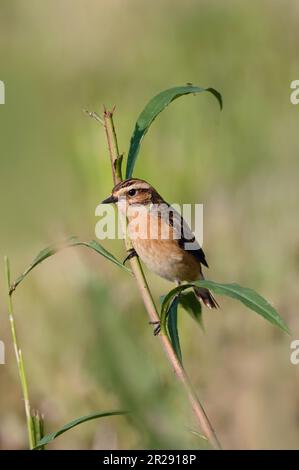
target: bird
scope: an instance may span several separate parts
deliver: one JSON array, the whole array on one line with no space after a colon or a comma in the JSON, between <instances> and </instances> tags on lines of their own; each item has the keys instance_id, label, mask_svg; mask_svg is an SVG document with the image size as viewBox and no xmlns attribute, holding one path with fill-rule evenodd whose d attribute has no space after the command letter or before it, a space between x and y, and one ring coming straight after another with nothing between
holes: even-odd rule
<instances>
[{"instance_id":1,"label":"bird","mask_svg":"<svg viewBox=\"0 0 299 470\"><path fill-rule=\"evenodd\" d=\"M110 196L101 202L104 204L113 203L117 205L118 210L128 218L128 234L132 242L133 249L129 250L128 255L124 262L137 255L148 269L160 276L179 285L183 282L190 282L204 279L202 266L209 268L203 249L196 240L194 235L186 222L178 212L160 196L156 189L143 179L135 178L129 178L115 185ZM194 286L194 293L199 301L210 309L220 307L212 294L207 288Z\"/></svg>"}]
</instances>

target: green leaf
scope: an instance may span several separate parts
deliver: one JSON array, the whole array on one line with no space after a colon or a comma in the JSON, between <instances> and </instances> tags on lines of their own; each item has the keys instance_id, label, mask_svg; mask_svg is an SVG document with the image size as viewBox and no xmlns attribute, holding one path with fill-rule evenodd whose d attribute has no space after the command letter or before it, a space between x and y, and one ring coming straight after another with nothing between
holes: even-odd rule
<instances>
[{"instance_id":1,"label":"green leaf","mask_svg":"<svg viewBox=\"0 0 299 470\"><path fill-rule=\"evenodd\" d=\"M66 424L61 428L57 431L46 435L38 442L36 447L32 450L36 450L43 446L48 444L60 435L77 426L83 423L94 419L118 415L124 415L128 413L124 411L112 411L110 412L94 413L84 416L78 418Z\"/></svg>"},{"instance_id":2,"label":"green leaf","mask_svg":"<svg viewBox=\"0 0 299 470\"><path fill-rule=\"evenodd\" d=\"M172 301L170 307L168 311L167 322L169 337L176 355L182 365L182 356L179 337L177 324L178 310L179 297L175 297Z\"/></svg>"},{"instance_id":3,"label":"green leaf","mask_svg":"<svg viewBox=\"0 0 299 470\"><path fill-rule=\"evenodd\" d=\"M88 242L79 241L76 237L71 237L63 242L58 244L52 245L42 250L38 254L26 270L15 280L10 289L10 296L16 288L31 271L42 262L62 249L68 247L80 246L84 246L89 248L95 251L126 271L127 272L131 273L131 270L126 267L101 245L97 241L93 240Z\"/></svg>"},{"instance_id":4,"label":"green leaf","mask_svg":"<svg viewBox=\"0 0 299 470\"><path fill-rule=\"evenodd\" d=\"M290 332L288 327L282 318L274 308L261 296L252 289L242 287L239 285L234 283L230 284L222 284L212 281L202 280L194 283L195 285L208 288L216 294L230 296L228 297L234 298L242 302L246 306L260 315L270 322L289 334Z\"/></svg>"},{"instance_id":5,"label":"green leaf","mask_svg":"<svg viewBox=\"0 0 299 470\"><path fill-rule=\"evenodd\" d=\"M220 295L224 295L241 301L244 305L257 313L273 324L289 334L290 332L288 327L281 316L278 313L264 298L253 290L248 288L245 288L235 283L229 284L223 284L212 281L205 280L201 280L193 283L185 284L179 286L171 290L164 298L161 309L161 328L165 333L166 327L167 313L172 300L178 293L195 286L208 288L216 294Z\"/></svg>"},{"instance_id":6,"label":"green leaf","mask_svg":"<svg viewBox=\"0 0 299 470\"><path fill-rule=\"evenodd\" d=\"M195 94L203 92L209 92L215 96L219 103L221 110L222 108L222 98L220 93L216 90L212 88L204 88L191 85L175 87L165 90L152 98L148 103L139 116L137 120L133 134L131 138L126 169L126 178L131 178L140 148L141 142L155 118L174 100L184 95L191 94Z\"/></svg>"},{"instance_id":7,"label":"green leaf","mask_svg":"<svg viewBox=\"0 0 299 470\"><path fill-rule=\"evenodd\" d=\"M114 166L116 174L121 181L122 179L122 168L123 158L123 154L122 154L118 156L114 162Z\"/></svg>"},{"instance_id":8,"label":"green leaf","mask_svg":"<svg viewBox=\"0 0 299 470\"><path fill-rule=\"evenodd\" d=\"M31 420L33 428L34 434L34 446L36 446L39 441L44 437L44 418L42 414L37 410L33 410L31 413ZM43 446L40 446L39 450L44 450Z\"/></svg>"},{"instance_id":9,"label":"green leaf","mask_svg":"<svg viewBox=\"0 0 299 470\"><path fill-rule=\"evenodd\" d=\"M179 299L179 303L186 312L203 328L202 315L202 311L201 304L198 300L193 291L188 291L190 292L181 292Z\"/></svg>"},{"instance_id":10,"label":"green leaf","mask_svg":"<svg viewBox=\"0 0 299 470\"><path fill-rule=\"evenodd\" d=\"M171 304L173 300L180 292L194 286L191 284L185 284L178 286L171 290L168 294L164 296L161 308L160 320L161 326L161 330L166 334L167 330L166 326L168 313L171 306Z\"/></svg>"},{"instance_id":11,"label":"green leaf","mask_svg":"<svg viewBox=\"0 0 299 470\"><path fill-rule=\"evenodd\" d=\"M119 267L126 271L126 272L131 273L131 270L125 266L109 252L101 245L97 242L97 241L93 240L89 242L80 242L74 243L70 246L85 246L92 249L106 258L110 261L117 265Z\"/></svg>"},{"instance_id":12,"label":"green leaf","mask_svg":"<svg viewBox=\"0 0 299 470\"><path fill-rule=\"evenodd\" d=\"M43 261L57 252L57 249L53 247L48 247L39 252L35 259L33 261L25 271L15 280L10 289L10 296L16 288L29 273L32 270Z\"/></svg>"}]
</instances>

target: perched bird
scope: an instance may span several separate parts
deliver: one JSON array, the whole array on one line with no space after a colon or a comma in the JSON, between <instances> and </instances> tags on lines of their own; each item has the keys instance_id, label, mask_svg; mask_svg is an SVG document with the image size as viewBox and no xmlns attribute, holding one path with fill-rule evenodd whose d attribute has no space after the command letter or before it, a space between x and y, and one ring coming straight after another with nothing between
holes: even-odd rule
<instances>
[{"instance_id":1,"label":"perched bird","mask_svg":"<svg viewBox=\"0 0 299 470\"><path fill-rule=\"evenodd\" d=\"M204 252L196 240L191 230L180 214L167 203L150 184L143 180L135 178L131 178L117 184L113 189L111 195L101 203L115 203L120 211L128 217L128 231L134 249L130 251L126 260L138 255L143 262L150 270L164 278L179 284L183 281L194 281L203 279L202 266L208 267ZM208 289L195 286L194 291L198 299L209 308L217 308L219 305Z\"/></svg>"}]
</instances>

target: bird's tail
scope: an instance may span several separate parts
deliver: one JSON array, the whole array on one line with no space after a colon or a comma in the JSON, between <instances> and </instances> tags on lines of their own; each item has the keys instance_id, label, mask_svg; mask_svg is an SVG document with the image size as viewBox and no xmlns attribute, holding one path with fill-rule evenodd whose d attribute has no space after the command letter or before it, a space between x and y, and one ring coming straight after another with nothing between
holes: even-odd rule
<instances>
[{"instance_id":1,"label":"bird's tail","mask_svg":"<svg viewBox=\"0 0 299 470\"><path fill-rule=\"evenodd\" d=\"M194 292L199 301L201 302L207 307L211 309L214 308L219 308L219 305L216 300L212 294L207 288L203 288L195 287Z\"/></svg>"}]
</instances>

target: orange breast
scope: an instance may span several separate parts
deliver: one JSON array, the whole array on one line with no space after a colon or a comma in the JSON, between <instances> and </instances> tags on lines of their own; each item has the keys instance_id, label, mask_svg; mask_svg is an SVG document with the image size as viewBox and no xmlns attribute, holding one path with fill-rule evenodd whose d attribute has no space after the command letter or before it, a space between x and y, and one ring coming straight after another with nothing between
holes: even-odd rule
<instances>
[{"instance_id":1,"label":"orange breast","mask_svg":"<svg viewBox=\"0 0 299 470\"><path fill-rule=\"evenodd\" d=\"M149 269L162 277L172 281L191 281L199 278L201 270L200 263L189 253L185 251L180 247L177 239L174 239L173 229L169 224L158 216L145 213L135 224L130 221L128 226L130 238L132 239L132 243L137 253L141 259Z\"/></svg>"}]
</instances>

